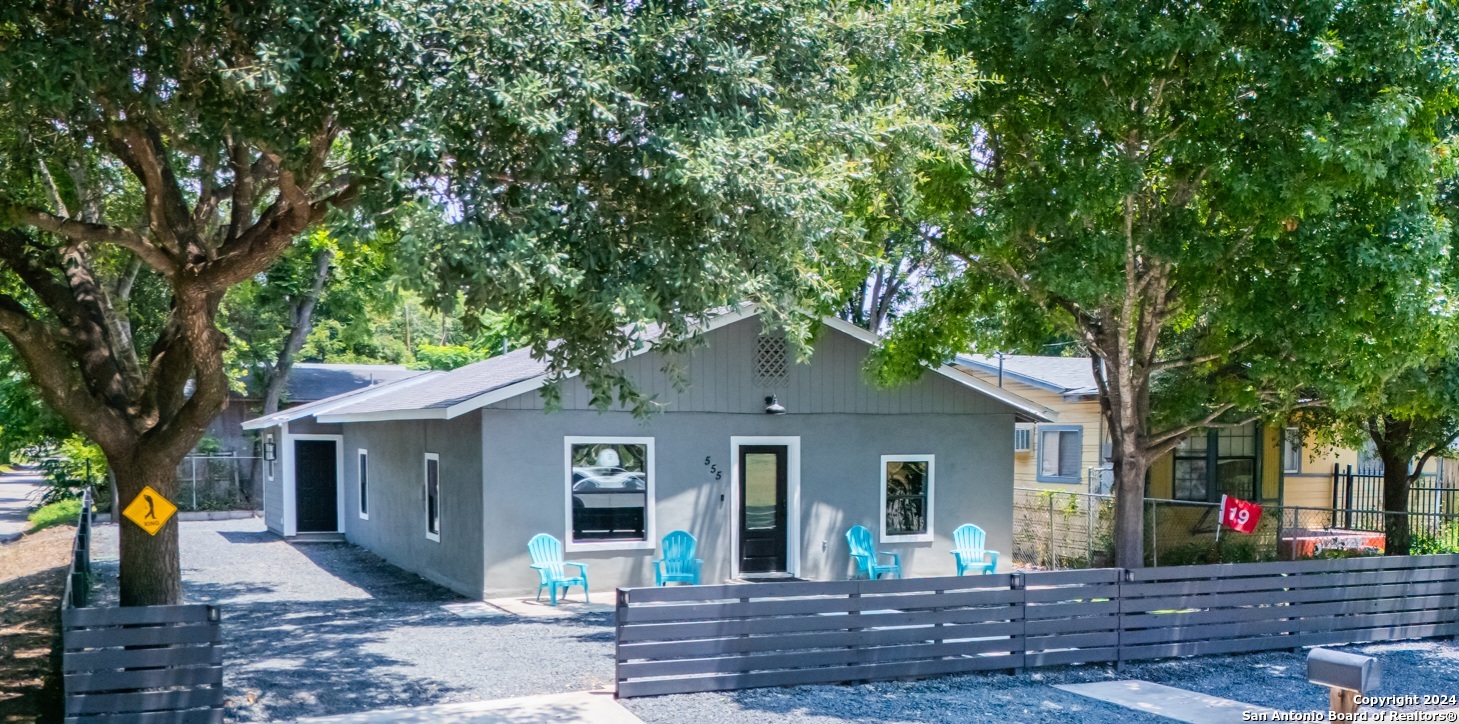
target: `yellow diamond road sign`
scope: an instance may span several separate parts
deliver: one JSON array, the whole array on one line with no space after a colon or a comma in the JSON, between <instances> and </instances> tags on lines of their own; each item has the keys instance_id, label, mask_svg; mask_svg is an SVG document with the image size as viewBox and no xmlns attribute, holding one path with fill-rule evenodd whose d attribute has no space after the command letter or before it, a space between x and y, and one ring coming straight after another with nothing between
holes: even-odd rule
<instances>
[{"instance_id":1,"label":"yellow diamond road sign","mask_svg":"<svg viewBox=\"0 0 1459 724\"><path fill-rule=\"evenodd\" d=\"M152 535L155 535L177 510L176 506L162 496L150 486L146 486L123 511L123 515Z\"/></svg>"}]
</instances>

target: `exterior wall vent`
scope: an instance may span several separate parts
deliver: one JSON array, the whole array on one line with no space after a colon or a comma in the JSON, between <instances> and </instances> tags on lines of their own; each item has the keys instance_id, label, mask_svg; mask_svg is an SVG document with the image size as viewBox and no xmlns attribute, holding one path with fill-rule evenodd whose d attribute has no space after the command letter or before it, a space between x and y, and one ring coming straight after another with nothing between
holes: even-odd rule
<instances>
[{"instance_id":1,"label":"exterior wall vent","mask_svg":"<svg viewBox=\"0 0 1459 724\"><path fill-rule=\"evenodd\" d=\"M762 334L757 337L754 348L753 381L758 388L777 388L786 386L788 382L790 362L788 344L784 336L778 334L770 335Z\"/></svg>"}]
</instances>

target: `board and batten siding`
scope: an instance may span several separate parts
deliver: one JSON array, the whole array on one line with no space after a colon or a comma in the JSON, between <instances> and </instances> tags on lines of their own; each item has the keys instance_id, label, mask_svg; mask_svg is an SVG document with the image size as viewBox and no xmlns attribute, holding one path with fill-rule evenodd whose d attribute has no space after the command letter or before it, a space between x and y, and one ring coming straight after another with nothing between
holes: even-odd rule
<instances>
[{"instance_id":1,"label":"board and batten siding","mask_svg":"<svg viewBox=\"0 0 1459 724\"><path fill-rule=\"evenodd\" d=\"M794 362L794 346L789 346L789 375L782 385L764 386L756 384L753 372L756 339L763 329L760 320L754 317L733 323L705 335L705 343L695 347L678 360L687 385L682 391L675 388L665 369L665 356L651 351L619 363L641 392L657 401L665 412L696 412L764 414L765 396L773 394L793 414L843 413L862 414L991 414L1012 411L1010 407L928 370L916 381L887 388L880 387L869 381L863 371L868 345L846 334L824 328L813 344L813 353L807 363ZM588 390L580 379L572 378L560 384L562 410L594 410ZM528 393L490 405L489 409L520 410L543 410L543 400L538 393Z\"/></svg>"},{"instance_id":2,"label":"board and batten siding","mask_svg":"<svg viewBox=\"0 0 1459 724\"><path fill-rule=\"evenodd\" d=\"M1082 445L1079 483L1042 482L1038 480L1038 453L1042 440L1035 427L1030 451L1014 452L1014 487L1031 488L1078 492L1088 492L1088 469L1100 465L1101 442L1104 437L1104 423L1097 400L1070 400L1060 393L1016 381L1005 377L1003 388L1059 413L1057 421L1049 424L1060 426L1076 425L1082 427ZM996 386L998 382L996 373L990 374L974 368L959 368L983 381ZM1011 451L1014 442L1011 436L1007 443Z\"/></svg>"},{"instance_id":3,"label":"board and batten siding","mask_svg":"<svg viewBox=\"0 0 1459 724\"><path fill-rule=\"evenodd\" d=\"M732 437L798 437L800 454L799 537L790 544L798 551L801 577L825 580L846 579L852 571L844 532L857 523L879 532L882 455L935 455L931 541L878 542L878 549L900 553L905 576L954 574L950 535L956 526L973 522L987 530L989 547L1011 553L1014 408L931 371L914 382L889 388L876 387L863 372L869 344L831 328L821 331L807 364L791 363L786 378L778 385L759 385L754 377L755 345L763 325L755 318L723 326L679 359L688 387L674 390L659 352L649 352L621 363L636 386L660 402L660 412L641 419L619 410L596 412L580 379L562 383L562 409L546 413L536 391L484 408L481 439L485 490L486 597L533 592L537 576L528 565L526 542L536 532L567 537L567 473L564 460L565 437L653 437L655 453L653 543L672 530L683 529L697 537L705 584L722 582L732 574L732 528L737 525L731 468ZM637 550L573 550L566 557L587 563L593 591L605 593L614 587L652 585L656 546ZM765 415L765 396L773 393L787 409L786 415Z\"/></svg>"}]
</instances>

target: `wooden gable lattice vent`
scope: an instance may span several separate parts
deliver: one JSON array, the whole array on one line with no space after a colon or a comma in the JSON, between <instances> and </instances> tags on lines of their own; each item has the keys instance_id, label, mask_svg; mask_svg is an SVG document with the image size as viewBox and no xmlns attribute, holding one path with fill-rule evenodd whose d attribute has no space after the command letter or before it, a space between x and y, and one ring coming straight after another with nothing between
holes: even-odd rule
<instances>
[{"instance_id":1,"label":"wooden gable lattice vent","mask_svg":"<svg viewBox=\"0 0 1459 724\"><path fill-rule=\"evenodd\" d=\"M785 386L788 381L790 360L787 341L784 336L762 334L756 338L754 353L753 380L758 387L767 388L776 388Z\"/></svg>"}]
</instances>

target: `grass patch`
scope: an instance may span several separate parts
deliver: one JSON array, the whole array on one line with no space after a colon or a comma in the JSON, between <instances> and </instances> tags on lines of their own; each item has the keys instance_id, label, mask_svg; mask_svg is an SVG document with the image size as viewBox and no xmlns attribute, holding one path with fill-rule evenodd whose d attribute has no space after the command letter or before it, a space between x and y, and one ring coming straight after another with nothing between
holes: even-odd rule
<instances>
[{"instance_id":1,"label":"grass patch","mask_svg":"<svg viewBox=\"0 0 1459 724\"><path fill-rule=\"evenodd\" d=\"M32 532L59 525L67 525L76 523L81 511L81 499L70 499L46 505L38 509L29 516Z\"/></svg>"}]
</instances>

